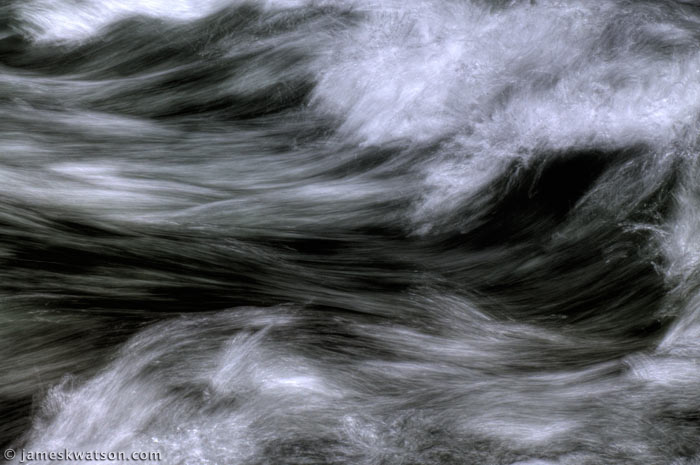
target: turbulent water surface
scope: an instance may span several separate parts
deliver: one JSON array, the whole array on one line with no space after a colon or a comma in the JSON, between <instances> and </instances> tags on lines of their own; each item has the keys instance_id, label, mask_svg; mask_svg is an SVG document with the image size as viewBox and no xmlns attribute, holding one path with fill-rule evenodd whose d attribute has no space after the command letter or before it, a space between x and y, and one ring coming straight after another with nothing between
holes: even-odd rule
<instances>
[{"instance_id":1,"label":"turbulent water surface","mask_svg":"<svg viewBox=\"0 0 700 465\"><path fill-rule=\"evenodd\" d=\"M337 0L7 0L0 5L0 442L18 451L158 451L165 465L233 464L700 465L700 2L609 0Z\"/></svg>"}]
</instances>

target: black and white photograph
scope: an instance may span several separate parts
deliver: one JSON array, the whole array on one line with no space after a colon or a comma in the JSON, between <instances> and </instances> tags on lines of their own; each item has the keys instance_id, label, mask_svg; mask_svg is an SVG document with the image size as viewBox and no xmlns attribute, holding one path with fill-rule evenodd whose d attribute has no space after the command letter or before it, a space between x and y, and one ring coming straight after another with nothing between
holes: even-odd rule
<instances>
[{"instance_id":1,"label":"black and white photograph","mask_svg":"<svg viewBox=\"0 0 700 465\"><path fill-rule=\"evenodd\" d=\"M0 461L7 464L254 465L700 465L700 0L0 0Z\"/></svg>"}]
</instances>

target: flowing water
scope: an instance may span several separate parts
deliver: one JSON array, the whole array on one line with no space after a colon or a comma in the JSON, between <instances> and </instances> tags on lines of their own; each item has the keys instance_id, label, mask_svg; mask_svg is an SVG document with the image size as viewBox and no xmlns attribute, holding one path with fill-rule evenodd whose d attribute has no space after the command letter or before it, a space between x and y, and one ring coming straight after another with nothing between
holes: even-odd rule
<instances>
[{"instance_id":1,"label":"flowing water","mask_svg":"<svg viewBox=\"0 0 700 465\"><path fill-rule=\"evenodd\" d=\"M700 465L700 2L609 0L336 0L6 0L0 10L0 443L19 451L12 464L21 463L20 451L159 451L162 465L400 464L519 465Z\"/></svg>"}]
</instances>

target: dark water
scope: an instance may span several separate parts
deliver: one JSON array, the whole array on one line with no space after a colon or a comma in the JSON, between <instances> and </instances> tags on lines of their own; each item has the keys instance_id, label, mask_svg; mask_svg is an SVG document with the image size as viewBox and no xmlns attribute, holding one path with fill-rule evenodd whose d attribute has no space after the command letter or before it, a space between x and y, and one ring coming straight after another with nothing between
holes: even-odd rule
<instances>
[{"instance_id":1,"label":"dark water","mask_svg":"<svg viewBox=\"0 0 700 465\"><path fill-rule=\"evenodd\" d=\"M231 0L17 0L0 5L0 443L22 450L161 451L163 464L402 464L519 465L700 464L700 71L700 3L687 1L522 1L274 0L249 3Z\"/></svg>"}]
</instances>

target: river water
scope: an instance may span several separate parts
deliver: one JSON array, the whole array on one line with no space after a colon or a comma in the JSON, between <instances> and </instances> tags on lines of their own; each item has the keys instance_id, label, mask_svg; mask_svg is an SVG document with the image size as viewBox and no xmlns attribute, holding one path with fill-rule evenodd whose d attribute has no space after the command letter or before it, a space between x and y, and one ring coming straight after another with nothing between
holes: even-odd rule
<instances>
[{"instance_id":1,"label":"river water","mask_svg":"<svg viewBox=\"0 0 700 465\"><path fill-rule=\"evenodd\" d=\"M406 0L8 0L0 6L0 444L18 452L11 464L21 463L21 451L158 451L161 465L402 464L509 465L700 465L700 2L603 0L468 1Z\"/></svg>"}]
</instances>

